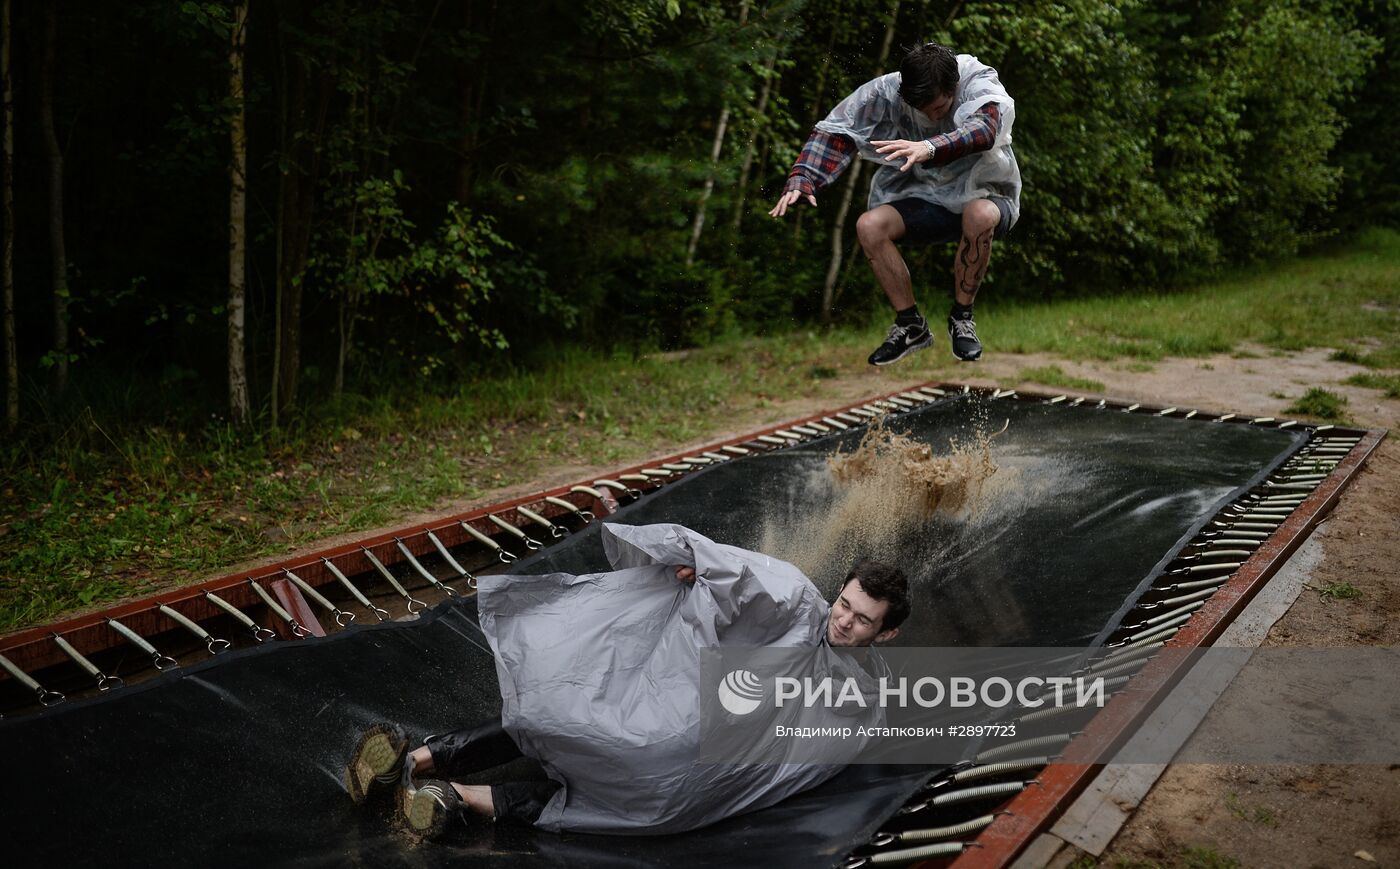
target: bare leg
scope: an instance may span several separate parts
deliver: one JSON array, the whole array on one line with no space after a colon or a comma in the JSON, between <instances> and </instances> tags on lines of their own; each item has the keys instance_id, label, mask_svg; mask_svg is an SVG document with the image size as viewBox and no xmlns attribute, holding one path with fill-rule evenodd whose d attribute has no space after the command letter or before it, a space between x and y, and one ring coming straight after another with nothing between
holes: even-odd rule
<instances>
[{"instance_id":1,"label":"bare leg","mask_svg":"<svg viewBox=\"0 0 1400 869\"><path fill-rule=\"evenodd\" d=\"M495 813L491 786L477 785L469 786L456 783L451 784L465 805L475 812L488 818L494 818Z\"/></svg>"},{"instance_id":2,"label":"bare leg","mask_svg":"<svg viewBox=\"0 0 1400 869\"><path fill-rule=\"evenodd\" d=\"M955 259L954 270L956 303L963 305L972 305L989 264L993 236L1000 219L1000 211L991 200L982 199L971 202L964 209L962 221L962 235Z\"/></svg>"},{"instance_id":3,"label":"bare leg","mask_svg":"<svg viewBox=\"0 0 1400 869\"><path fill-rule=\"evenodd\" d=\"M421 746L413 751L410 755L413 763L412 771L415 775L433 770L433 761L431 753L426 746Z\"/></svg>"},{"instance_id":4,"label":"bare leg","mask_svg":"<svg viewBox=\"0 0 1400 869\"><path fill-rule=\"evenodd\" d=\"M909 270L895 243L905 235L904 221L896 209L888 205L881 205L861 215L856 224L857 236L875 275L895 311L907 309L915 304Z\"/></svg>"}]
</instances>

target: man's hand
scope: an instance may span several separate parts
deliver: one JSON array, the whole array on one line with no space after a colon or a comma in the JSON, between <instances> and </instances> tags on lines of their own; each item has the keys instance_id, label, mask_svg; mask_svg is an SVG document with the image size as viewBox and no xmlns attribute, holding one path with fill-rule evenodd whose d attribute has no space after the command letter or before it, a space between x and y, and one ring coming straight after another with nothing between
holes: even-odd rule
<instances>
[{"instance_id":1,"label":"man's hand","mask_svg":"<svg viewBox=\"0 0 1400 869\"><path fill-rule=\"evenodd\" d=\"M891 140L876 140L871 142L877 152L885 155L886 162L901 159L905 161L900 168L900 172L907 172L914 164L925 162L934 155L928 141Z\"/></svg>"},{"instance_id":2,"label":"man's hand","mask_svg":"<svg viewBox=\"0 0 1400 869\"><path fill-rule=\"evenodd\" d=\"M795 204L803 195L801 191L796 189L785 192L774 207L768 214L772 217L783 217L786 213L789 207ZM814 195L810 194L806 194L806 200L814 207L818 206Z\"/></svg>"},{"instance_id":3,"label":"man's hand","mask_svg":"<svg viewBox=\"0 0 1400 869\"><path fill-rule=\"evenodd\" d=\"M681 566L676 568L676 575L678 579L683 582L693 582L696 574L694 568L686 566Z\"/></svg>"}]
</instances>

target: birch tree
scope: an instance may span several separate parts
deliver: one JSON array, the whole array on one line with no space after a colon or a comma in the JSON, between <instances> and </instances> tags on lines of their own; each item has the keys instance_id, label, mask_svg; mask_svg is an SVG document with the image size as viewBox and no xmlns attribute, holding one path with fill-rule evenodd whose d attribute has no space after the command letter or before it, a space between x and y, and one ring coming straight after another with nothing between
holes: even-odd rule
<instances>
[{"instance_id":1,"label":"birch tree","mask_svg":"<svg viewBox=\"0 0 1400 869\"><path fill-rule=\"evenodd\" d=\"M821 302L821 318L823 322L831 322L834 293L845 255L843 240L845 222L862 174L863 161L857 158L848 173L834 221L831 240L831 257L824 283ZM901 0L892 0L885 32L878 58L874 66L874 76L882 73L887 63L894 38Z\"/></svg>"},{"instance_id":2,"label":"birch tree","mask_svg":"<svg viewBox=\"0 0 1400 869\"><path fill-rule=\"evenodd\" d=\"M247 4L239 1L234 7L230 39L229 65L230 133L231 155L230 159L229 262L228 331L228 385L230 417L237 424L246 424L251 416L245 356L246 258L246 176L247 154L243 68L246 32Z\"/></svg>"},{"instance_id":3,"label":"birch tree","mask_svg":"<svg viewBox=\"0 0 1400 869\"><path fill-rule=\"evenodd\" d=\"M687 267L691 266L702 235L706 217L707 206L714 189L727 128L731 112L730 105L726 102L723 106L717 121L710 157L710 170L705 181L692 223L691 235L688 243L685 263ZM739 12L739 26L743 27L747 22L749 7L749 0L742 0Z\"/></svg>"}]
</instances>

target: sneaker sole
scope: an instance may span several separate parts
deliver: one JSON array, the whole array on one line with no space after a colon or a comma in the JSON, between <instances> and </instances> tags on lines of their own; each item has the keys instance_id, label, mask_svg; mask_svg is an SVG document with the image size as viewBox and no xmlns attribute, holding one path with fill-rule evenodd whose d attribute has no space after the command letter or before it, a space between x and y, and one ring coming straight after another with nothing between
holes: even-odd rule
<instances>
[{"instance_id":1,"label":"sneaker sole","mask_svg":"<svg viewBox=\"0 0 1400 869\"><path fill-rule=\"evenodd\" d=\"M932 333L925 340L909 346L901 353L897 356L884 362L871 362L871 364L880 367L894 363L904 358L910 354L916 351L927 348L933 344Z\"/></svg>"},{"instance_id":2,"label":"sneaker sole","mask_svg":"<svg viewBox=\"0 0 1400 869\"><path fill-rule=\"evenodd\" d=\"M353 803L362 805L378 784L385 784L380 779L398 771L407 748L407 741L396 728L389 725L376 725L368 730L361 738L346 770L346 786Z\"/></svg>"},{"instance_id":3,"label":"sneaker sole","mask_svg":"<svg viewBox=\"0 0 1400 869\"><path fill-rule=\"evenodd\" d=\"M405 795L404 818L411 833L421 838L430 839L440 837L447 827L448 813L440 803L430 795L421 791L414 791Z\"/></svg>"},{"instance_id":4,"label":"sneaker sole","mask_svg":"<svg viewBox=\"0 0 1400 869\"><path fill-rule=\"evenodd\" d=\"M952 353L953 356L956 360L966 362L977 362L982 354L980 350L977 354L967 357L959 356L956 352Z\"/></svg>"}]
</instances>

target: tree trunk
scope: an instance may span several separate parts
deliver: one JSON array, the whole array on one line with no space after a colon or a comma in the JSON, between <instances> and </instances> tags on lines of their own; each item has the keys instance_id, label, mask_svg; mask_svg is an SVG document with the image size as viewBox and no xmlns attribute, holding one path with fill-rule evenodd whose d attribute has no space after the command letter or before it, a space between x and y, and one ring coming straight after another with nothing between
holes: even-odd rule
<instances>
[{"instance_id":1,"label":"tree trunk","mask_svg":"<svg viewBox=\"0 0 1400 869\"><path fill-rule=\"evenodd\" d=\"M836 214L830 242L831 248L831 256L823 287L820 316L823 323L830 323L836 286L844 259L843 228L854 197L864 165L858 158L848 171L848 176Z\"/></svg>"},{"instance_id":2,"label":"tree trunk","mask_svg":"<svg viewBox=\"0 0 1400 869\"><path fill-rule=\"evenodd\" d=\"M718 118L711 154L711 166L701 193L692 224L692 230L688 244L685 264L687 268L691 266L702 235L706 217L707 204L715 185L719 162L731 110L725 103ZM749 0L742 0L739 13L739 24L742 28L746 23L749 9Z\"/></svg>"},{"instance_id":3,"label":"tree trunk","mask_svg":"<svg viewBox=\"0 0 1400 869\"><path fill-rule=\"evenodd\" d=\"M754 159L759 134L756 132L749 137L741 165L741 169L736 189L736 200L731 221L731 228L737 232L741 227L746 199L747 186ZM778 57L777 50L768 59L764 66L764 81L755 108L755 118L763 119L770 96L775 76L774 71Z\"/></svg>"},{"instance_id":4,"label":"tree trunk","mask_svg":"<svg viewBox=\"0 0 1400 869\"><path fill-rule=\"evenodd\" d=\"M53 301L53 339L52 358L54 362L52 386L54 398L60 398L67 390L69 355L69 325L68 308L70 291L68 286L64 227L63 154L56 135L53 113L53 95L56 47L56 11L53 2L45 5L45 32L42 59L40 95L40 122L49 170L49 228Z\"/></svg>"},{"instance_id":5,"label":"tree trunk","mask_svg":"<svg viewBox=\"0 0 1400 869\"><path fill-rule=\"evenodd\" d=\"M229 261L228 338L228 376L230 417L235 424L244 425L250 420L250 406L245 357L245 316L246 294L245 266L246 254L246 179L247 149L245 122L243 67L247 12L246 2L235 5L229 57L230 65L229 92L232 111L230 122L231 159L230 164Z\"/></svg>"},{"instance_id":6,"label":"tree trunk","mask_svg":"<svg viewBox=\"0 0 1400 869\"><path fill-rule=\"evenodd\" d=\"M832 230L831 247L832 253L823 288L820 317L823 323L830 323L836 285L844 255L842 239L846 217L856 190L862 165L858 156L855 165L851 168ZM878 76L887 63L894 37L901 0L891 0L888 20L880 52L874 68Z\"/></svg>"},{"instance_id":7,"label":"tree trunk","mask_svg":"<svg viewBox=\"0 0 1400 869\"><path fill-rule=\"evenodd\" d=\"M3 208L4 228L3 243L0 247L0 270L3 274L3 326L5 350L6 401L6 430L12 432L17 429L19 417L18 370L14 304L13 252L14 248L13 157L14 149L13 124L13 99L11 75L11 0L0 0L0 80L0 86L3 90L3 166L0 170L0 184L3 188Z\"/></svg>"}]
</instances>

